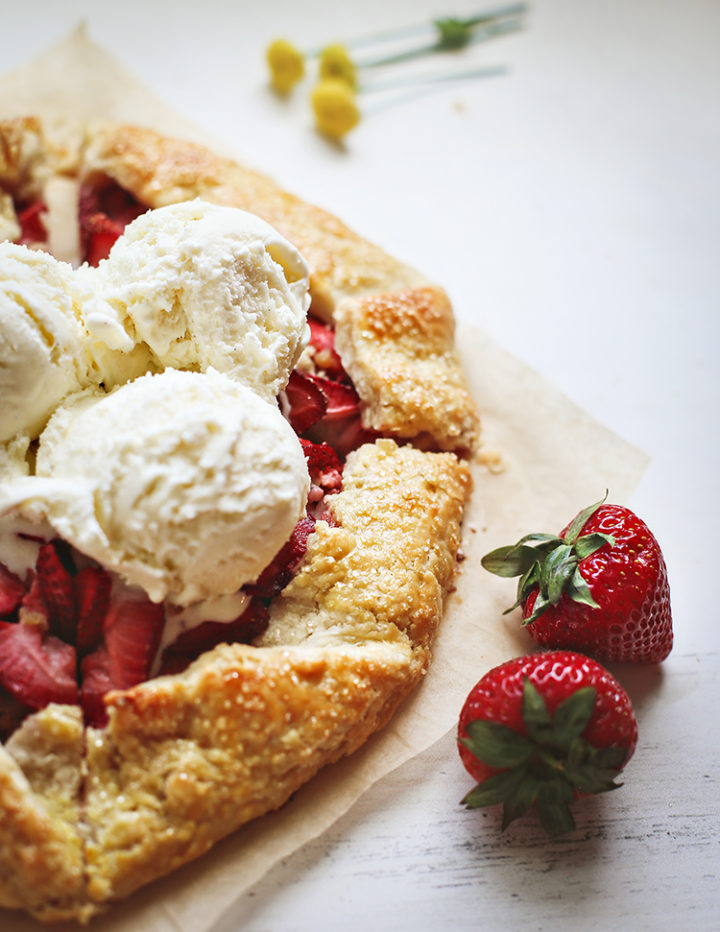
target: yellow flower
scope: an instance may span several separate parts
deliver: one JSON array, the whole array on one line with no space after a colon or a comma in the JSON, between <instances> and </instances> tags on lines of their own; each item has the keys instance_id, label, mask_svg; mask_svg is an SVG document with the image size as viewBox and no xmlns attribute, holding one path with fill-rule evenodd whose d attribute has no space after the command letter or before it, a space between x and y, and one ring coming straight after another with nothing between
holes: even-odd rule
<instances>
[{"instance_id":1,"label":"yellow flower","mask_svg":"<svg viewBox=\"0 0 720 932\"><path fill-rule=\"evenodd\" d=\"M323 50L320 57L320 79L335 78L345 81L350 87L355 88L357 83L356 69L345 46L341 44L333 44Z\"/></svg>"},{"instance_id":2,"label":"yellow flower","mask_svg":"<svg viewBox=\"0 0 720 932\"><path fill-rule=\"evenodd\" d=\"M282 93L287 93L304 75L305 70L304 55L291 43L284 39L277 39L270 44L266 53L267 62L271 73L271 83L276 90Z\"/></svg>"},{"instance_id":3,"label":"yellow flower","mask_svg":"<svg viewBox=\"0 0 720 932\"><path fill-rule=\"evenodd\" d=\"M325 78L316 85L311 94L311 103L315 115L317 128L326 135L334 139L340 139L356 126L360 119L360 113L355 100L355 95L352 88L343 80L336 78Z\"/></svg>"}]
</instances>

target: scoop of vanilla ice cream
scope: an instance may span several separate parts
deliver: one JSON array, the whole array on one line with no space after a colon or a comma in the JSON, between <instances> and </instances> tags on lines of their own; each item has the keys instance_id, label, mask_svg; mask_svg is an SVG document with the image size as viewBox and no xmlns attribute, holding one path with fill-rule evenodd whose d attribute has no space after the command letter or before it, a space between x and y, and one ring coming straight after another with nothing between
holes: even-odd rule
<instances>
[{"instance_id":1,"label":"scoop of vanilla ice cream","mask_svg":"<svg viewBox=\"0 0 720 932\"><path fill-rule=\"evenodd\" d=\"M126 350L145 342L156 358L159 368L198 369L214 368L271 400L283 389L308 339L306 316L309 303L309 269L299 252L269 225L251 213L194 199L147 212L131 222L98 269L87 269L83 274L95 277L95 300L85 301L85 319L91 332L113 349Z\"/></svg>"},{"instance_id":2,"label":"scoop of vanilla ice cream","mask_svg":"<svg viewBox=\"0 0 720 932\"><path fill-rule=\"evenodd\" d=\"M299 440L277 408L249 389L212 370L202 373L168 370L160 374L143 376L104 395L82 392L57 410L40 438L35 476L20 479L0 497L0 506L37 506L60 536L131 583L143 587L154 601L168 599L180 605L233 592L256 578L287 540L300 516L304 515L310 480Z\"/></svg>"},{"instance_id":3,"label":"scoop of vanilla ice cream","mask_svg":"<svg viewBox=\"0 0 720 932\"><path fill-rule=\"evenodd\" d=\"M53 409L68 395L99 380L96 369L88 353L72 266L56 260L47 253L11 243L0 243L0 443L21 434L33 439L40 433Z\"/></svg>"},{"instance_id":4,"label":"scoop of vanilla ice cream","mask_svg":"<svg viewBox=\"0 0 720 932\"><path fill-rule=\"evenodd\" d=\"M89 329L86 322L86 312L96 313L98 301L95 291L97 284L95 268L85 265L75 269L74 282L84 324L87 334L87 348L97 368L104 387L108 390L149 372L156 372L162 369L148 345L142 342L135 343L124 341L119 349L111 338L112 347L105 342L103 328Z\"/></svg>"}]
</instances>

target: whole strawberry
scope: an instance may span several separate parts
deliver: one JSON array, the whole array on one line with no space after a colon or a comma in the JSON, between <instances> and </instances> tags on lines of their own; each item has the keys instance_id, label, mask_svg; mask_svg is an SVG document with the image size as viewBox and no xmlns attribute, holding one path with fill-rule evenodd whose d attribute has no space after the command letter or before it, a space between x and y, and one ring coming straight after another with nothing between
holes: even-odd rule
<instances>
[{"instance_id":1,"label":"whole strawberry","mask_svg":"<svg viewBox=\"0 0 720 932\"><path fill-rule=\"evenodd\" d=\"M516 602L508 611L522 605L524 623L533 639L544 646L580 650L606 662L659 662L666 658L672 649L673 635L669 588L665 563L658 543L648 527L628 508L598 502L583 511L558 536L547 534L529 534L512 546L500 548L483 557L482 566L499 576L520 576Z\"/></svg>"},{"instance_id":2,"label":"whole strawberry","mask_svg":"<svg viewBox=\"0 0 720 932\"><path fill-rule=\"evenodd\" d=\"M633 754L637 740L637 724L629 698L617 681L598 662L575 652L557 651L520 657L492 669L471 689L461 712L458 729L458 748L464 766L479 784L461 800L469 809L503 803L503 829L535 804L542 824L551 835L559 835L576 827L569 805L577 795L603 792L619 787L614 779Z\"/></svg>"}]
</instances>

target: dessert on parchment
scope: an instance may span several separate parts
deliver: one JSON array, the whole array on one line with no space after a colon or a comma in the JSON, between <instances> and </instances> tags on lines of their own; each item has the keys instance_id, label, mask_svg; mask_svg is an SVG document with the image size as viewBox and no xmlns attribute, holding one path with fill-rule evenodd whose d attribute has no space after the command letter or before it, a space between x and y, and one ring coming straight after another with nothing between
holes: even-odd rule
<instances>
[{"instance_id":1,"label":"dessert on parchment","mask_svg":"<svg viewBox=\"0 0 720 932\"><path fill-rule=\"evenodd\" d=\"M43 920L88 919L122 897L194 858L240 825L281 805L322 767L353 751L386 722L426 672L455 569L479 421L456 355L452 309L444 291L358 236L334 217L284 192L274 182L198 146L134 126L91 126L80 160L78 217L83 264L76 269L44 252L41 224L30 238L18 220L25 211L42 220L42 172L9 141L23 137L20 125L0 122L1 152L14 152L15 180L0 171L7 226L0 252L0 385L10 404L0 412L0 642L0 905L26 910Z\"/></svg>"}]
</instances>

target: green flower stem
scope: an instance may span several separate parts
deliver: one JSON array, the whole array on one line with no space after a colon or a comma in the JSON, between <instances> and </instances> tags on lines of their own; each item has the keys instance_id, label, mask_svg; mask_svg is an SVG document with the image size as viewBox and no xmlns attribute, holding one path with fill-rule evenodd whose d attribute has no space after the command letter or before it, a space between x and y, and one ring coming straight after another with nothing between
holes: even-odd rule
<instances>
[{"instance_id":1,"label":"green flower stem","mask_svg":"<svg viewBox=\"0 0 720 932\"><path fill-rule=\"evenodd\" d=\"M363 84L358 88L359 92L368 93L405 88L425 84L468 80L478 78L494 77L507 74L508 69L504 66L489 66L487 67L456 71L416 74Z\"/></svg>"},{"instance_id":2,"label":"green flower stem","mask_svg":"<svg viewBox=\"0 0 720 932\"><path fill-rule=\"evenodd\" d=\"M528 10L525 3L515 3L488 10L466 18L447 18L390 29L348 40L343 40L343 44L349 49L360 49L382 42L406 39L424 35L436 37L436 42L426 48L433 49L457 47L452 43L459 40L461 45L467 44L467 39L457 39L458 36L469 36L477 26L510 17L520 17ZM317 57L322 54L324 46L307 51L307 57ZM415 54L425 54L424 50Z\"/></svg>"},{"instance_id":3,"label":"green flower stem","mask_svg":"<svg viewBox=\"0 0 720 932\"><path fill-rule=\"evenodd\" d=\"M411 61L429 54L456 50L461 48L520 30L522 25L519 18L491 22L481 30L473 30L461 45L452 46L444 44L439 40L431 44L397 53L392 55L376 59L358 61L355 66L359 69L381 67Z\"/></svg>"}]
</instances>

